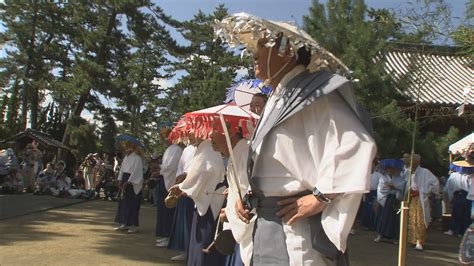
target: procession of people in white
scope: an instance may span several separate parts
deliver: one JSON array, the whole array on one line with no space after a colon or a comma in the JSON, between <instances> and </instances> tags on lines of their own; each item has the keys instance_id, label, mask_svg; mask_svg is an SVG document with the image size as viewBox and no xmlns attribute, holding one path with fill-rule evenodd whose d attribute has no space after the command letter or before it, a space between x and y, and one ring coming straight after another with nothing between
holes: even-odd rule
<instances>
[{"instance_id":1,"label":"procession of people in white","mask_svg":"<svg viewBox=\"0 0 474 266\"><path fill-rule=\"evenodd\" d=\"M241 13L226 18L216 25L216 35L226 42L243 45L253 53L256 77L274 89L269 96L259 93L249 106L260 118L247 138L235 130L217 129L218 119L209 138L196 135L197 128L184 132L185 136L168 146L156 171L153 200L157 207L156 246L181 251L175 260L187 260L187 265L349 265L347 250L347 239L360 208L362 225L376 232L374 242L380 242L386 239L397 243L399 228L398 204L410 194L409 241L418 250L425 249L426 231L431 222L430 199L442 195L439 180L427 169L420 166L421 156L417 154L399 159L376 160L376 145L372 136L370 120L356 102L347 74L348 70L339 60L322 48L307 34L290 26ZM122 142L125 153L118 175L116 231L139 232L139 212L146 184L144 177L147 168L143 155L144 149L135 143L126 140ZM447 234L462 234L471 223L470 204L473 197L472 174L454 172L447 181L444 191L454 214ZM63 161L61 169L54 169L49 163L37 179L38 193L59 190L75 192L70 186L71 181L63 172L65 165ZM93 172L95 161L87 156L82 167L83 178L79 194L93 190L97 184ZM33 172L37 167L41 152L30 152L25 172L24 186L33 191ZM222 230L230 230L235 241L235 253L223 255L217 237ZM160 132L163 142L169 139L170 129L164 128ZM193 210L182 206L185 199L191 203ZM321 57L323 62L315 66L315 56Z\"/></svg>"}]
</instances>

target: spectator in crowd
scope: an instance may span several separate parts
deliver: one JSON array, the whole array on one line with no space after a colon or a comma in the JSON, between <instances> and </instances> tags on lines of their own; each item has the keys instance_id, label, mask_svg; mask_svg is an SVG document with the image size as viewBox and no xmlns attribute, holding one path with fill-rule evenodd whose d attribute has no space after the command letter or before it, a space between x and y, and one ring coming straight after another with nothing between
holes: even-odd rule
<instances>
[{"instance_id":1,"label":"spectator in crowd","mask_svg":"<svg viewBox=\"0 0 474 266\"><path fill-rule=\"evenodd\" d=\"M52 192L51 188L55 188L56 184L56 180L57 178L55 174L55 167L54 163L50 162L51 163L48 163L45 169L39 172L37 180L36 178L36 191L33 193L36 195L50 194Z\"/></svg>"},{"instance_id":2,"label":"spectator in crowd","mask_svg":"<svg viewBox=\"0 0 474 266\"><path fill-rule=\"evenodd\" d=\"M90 190L94 189L94 170L97 162L93 155L91 153L87 155L85 159L81 165L82 171L84 175L85 184L85 188L86 190Z\"/></svg>"},{"instance_id":3,"label":"spectator in crowd","mask_svg":"<svg viewBox=\"0 0 474 266\"><path fill-rule=\"evenodd\" d=\"M23 160L25 165L23 171L24 169L24 183L26 192L33 192L34 188L34 183L38 172L42 166L41 162L42 158L42 154L37 147L36 143L33 142L27 145L25 150L23 154Z\"/></svg>"},{"instance_id":4,"label":"spectator in crowd","mask_svg":"<svg viewBox=\"0 0 474 266\"><path fill-rule=\"evenodd\" d=\"M18 160L15 154L13 149L12 148L8 148L6 151L6 155L8 159L6 165L9 169L10 170L15 169L18 173L19 167L19 165Z\"/></svg>"},{"instance_id":5,"label":"spectator in crowd","mask_svg":"<svg viewBox=\"0 0 474 266\"><path fill-rule=\"evenodd\" d=\"M58 176L56 182L56 188L53 188L51 189L52 193L53 196L66 197L68 194L68 190L72 189L71 188L71 179L63 172L61 172Z\"/></svg>"},{"instance_id":6,"label":"spectator in crowd","mask_svg":"<svg viewBox=\"0 0 474 266\"><path fill-rule=\"evenodd\" d=\"M81 189L85 190L85 182L82 170L80 169L78 169L75 173L75 175L71 181L71 188L76 189Z\"/></svg>"}]
</instances>

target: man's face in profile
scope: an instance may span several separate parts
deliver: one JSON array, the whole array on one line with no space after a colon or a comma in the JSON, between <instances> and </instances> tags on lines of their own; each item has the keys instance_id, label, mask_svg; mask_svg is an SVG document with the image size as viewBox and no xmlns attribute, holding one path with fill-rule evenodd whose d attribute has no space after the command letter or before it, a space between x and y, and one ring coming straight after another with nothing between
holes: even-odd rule
<instances>
[{"instance_id":1,"label":"man's face in profile","mask_svg":"<svg viewBox=\"0 0 474 266\"><path fill-rule=\"evenodd\" d=\"M260 96L256 96L254 95L250 103L250 111L258 115L262 115L261 114L265 105L265 100Z\"/></svg>"}]
</instances>

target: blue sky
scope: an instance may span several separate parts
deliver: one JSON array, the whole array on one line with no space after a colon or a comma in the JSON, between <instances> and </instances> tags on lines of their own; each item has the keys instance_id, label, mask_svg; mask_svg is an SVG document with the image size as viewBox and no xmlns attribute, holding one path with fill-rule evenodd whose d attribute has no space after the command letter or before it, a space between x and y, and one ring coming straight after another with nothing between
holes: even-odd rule
<instances>
[{"instance_id":1,"label":"blue sky","mask_svg":"<svg viewBox=\"0 0 474 266\"><path fill-rule=\"evenodd\" d=\"M312 4L312 0L153 0L155 4L161 7L167 15L169 15L178 20L186 20L191 19L200 9L205 13L212 13L216 6L222 3L228 8L229 13L246 12L260 17L264 17L272 20L295 21L298 25L302 26L302 16L309 14L309 9ZM412 6L409 2L415 2L418 0L407 1L385 0L366 0L365 2L368 7L379 8L387 8L399 14L404 12ZM469 0L448 0L450 6L452 11L452 24L458 25L465 16L466 5ZM177 81L177 75L172 80L164 81L159 81L162 86L168 86ZM178 42L182 42L183 39L177 32L173 31L172 35ZM4 57L5 53L0 46L0 57ZM87 112L84 115L91 120L92 114ZM0 31L5 30L0 20ZM327 1L321 0L319 1L324 3Z\"/></svg>"},{"instance_id":2,"label":"blue sky","mask_svg":"<svg viewBox=\"0 0 474 266\"><path fill-rule=\"evenodd\" d=\"M166 13L179 20L190 19L200 9L206 13L212 12L218 4L223 3L228 8L230 13L245 12L258 16L274 20L295 20L300 26L302 23L302 17L307 14L312 2L311 0L155 0L154 2L163 9ZM384 8L391 9L396 12L404 10L411 7L410 2L416 2L416 0L410 1L382 0L365 0L367 6L375 8ZM451 7L453 12L453 16L464 17L464 13L468 0L449 0L448 2ZM325 3L326 1L321 0L319 1Z\"/></svg>"}]
</instances>

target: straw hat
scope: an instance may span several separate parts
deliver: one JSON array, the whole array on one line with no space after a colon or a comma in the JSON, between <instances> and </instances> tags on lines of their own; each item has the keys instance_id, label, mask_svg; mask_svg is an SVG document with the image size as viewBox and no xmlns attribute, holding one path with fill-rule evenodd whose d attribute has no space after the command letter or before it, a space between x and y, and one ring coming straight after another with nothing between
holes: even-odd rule
<instances>
[{"instance_id":1,"label":"straw hat","mask_svg":"<svg viewBox=\"0 0 474 266\"><path fill-rule=\"evenodd\" d=\"M307 68L311 72L317 71L321 69L326 69L350 79L351 72L347 66L338 58L324 48L306 32L292 23L268 20L245 13L239 13L226 17L221 21L216 20L214 27L215 36L235 48L241 45L247 46L245 51L250 52L256 51L258 40L264 38L269 40L266 46L273 47L275 44L275 40L283 34L282 44L289 44L291 53L295 55L299 48L304 47L310 51L311 55L311 61Z\"/></svg>"}]
</instances>

